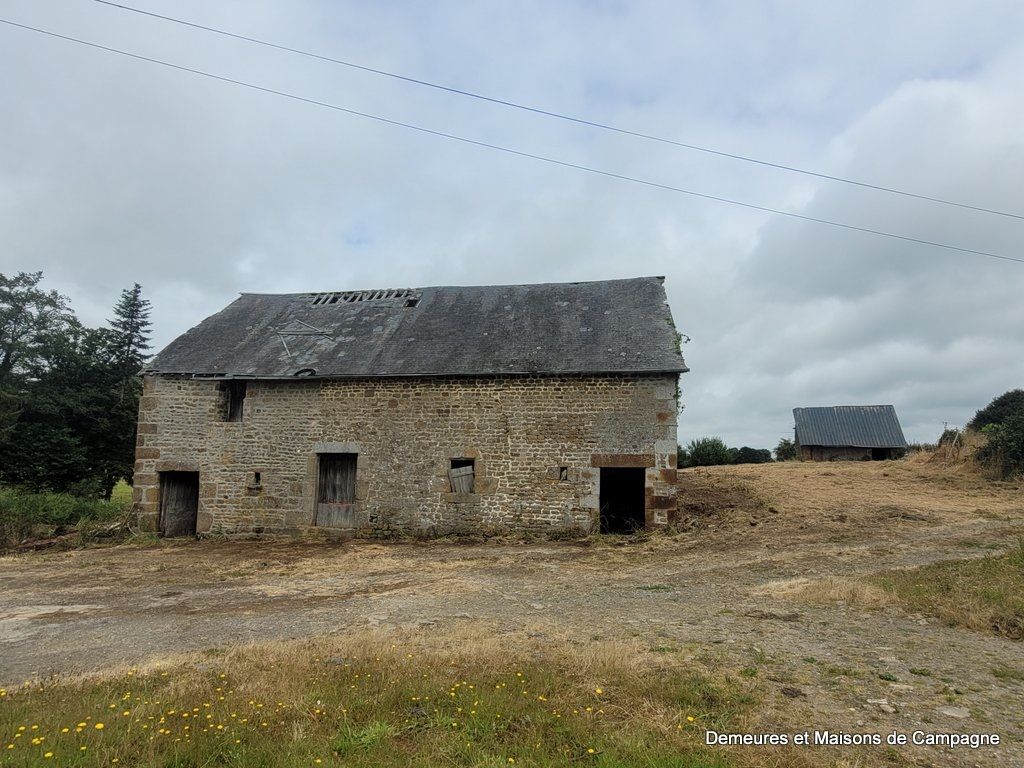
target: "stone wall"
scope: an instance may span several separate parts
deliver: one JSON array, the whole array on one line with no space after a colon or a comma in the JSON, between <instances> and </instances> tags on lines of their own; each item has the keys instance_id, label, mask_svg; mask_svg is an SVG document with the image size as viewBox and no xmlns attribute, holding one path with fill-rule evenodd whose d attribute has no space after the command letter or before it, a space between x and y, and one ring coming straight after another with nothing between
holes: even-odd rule
<instances>
[{"instance_id":1,"label":"stone wall","mask_svg":"<svg viewBox=\"0 0 1024 768\"><path fill-rule=\"evenodd\" d=\"M146 376L140 408L134 494L141 526L152 531L159 527L160 471L199 471L200 477L198 532L297 531L314 526L318 452L357 453L355 527L371 533L489 529L589 530L597 524L600 466L645 466L647 527L667 524L675 510L677 378L671 375L639 375L264 381L248 381L242 422L227 422L226 395L220 382L168 376ZM476 459L474 493L452 494L448 474L453 457Z\"/></svg>"}]
</instances>

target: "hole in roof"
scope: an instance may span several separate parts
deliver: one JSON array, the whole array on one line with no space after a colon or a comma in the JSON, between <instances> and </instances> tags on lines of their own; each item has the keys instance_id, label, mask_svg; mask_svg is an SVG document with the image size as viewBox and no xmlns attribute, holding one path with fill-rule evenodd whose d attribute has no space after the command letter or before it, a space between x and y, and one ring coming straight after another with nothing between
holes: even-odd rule
<instances>
[{"instance_id":1,"label":"hole in roof","mask_svg":"<svg viewBox=\"0 0 1024 768\"><path fill-rule=\"evenodd\" d=\"M316 370L312 368L303 368L294 372L293 376L300 377L305 377L312 376L316 374Z\"/></svg>"},{"instance_id":2,"label":"hole in roof","mask_svg":"<svg viewBox=\"0 0 1024 768\"><path fill-rule=\"evenodd\" d=\"M374 290L316 293L307 295L312 305L335 304L339 302L351 303L382 300L409 299L418 301L418 297L413 289L380 289Z\"/></svg>"}]
</instances>

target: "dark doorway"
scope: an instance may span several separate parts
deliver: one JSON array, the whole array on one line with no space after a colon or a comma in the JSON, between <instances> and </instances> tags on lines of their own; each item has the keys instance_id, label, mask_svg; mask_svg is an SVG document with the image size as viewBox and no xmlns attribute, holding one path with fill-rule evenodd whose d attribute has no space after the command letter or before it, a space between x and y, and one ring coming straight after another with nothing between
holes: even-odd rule
<instances>
[{"instance_id":1,"label":"dark doorway","mask_svg":"<svg viewBox=\"0 0 1024 768\"><path fill-rule=\"evenodd\" d=\"M199 472L160 472L160 530L163 536L168 537L190 536L196 533L199 494Z\"/></svg>"},{"instance_id":2,"label":"dark doorway","mask_svg":"<svg viewBox=\"0 0 1024 768\"><path fill-rule=\"evenodd\" d=\"M883 460L888 460L890 457L890 450L887 448L871 448L870 451L871 455L871 459L876 461Z\"/></svg>"},{"instance_id":3,"label":"dark doorway","mask_svg":"<svg viewBox=\"0 0 1024 768\"><path fill-rule=\"evenodd\" d=\"M600 472L600 528L602 533L629 534L645 528L645 469L641 467L615 468L601 467Z\"/></svg>"},{"instance_id":4,"label":"dark doorway","mask_svg":"<svg viewBox=\"0 0 1024 768\"><path fill-rule=\"evenodd\" d=\"M350 528L355 527L355 493L357 454L352 453L336 454L319 454L316 525L326 527Z\"/></svg>"}]
</instances>

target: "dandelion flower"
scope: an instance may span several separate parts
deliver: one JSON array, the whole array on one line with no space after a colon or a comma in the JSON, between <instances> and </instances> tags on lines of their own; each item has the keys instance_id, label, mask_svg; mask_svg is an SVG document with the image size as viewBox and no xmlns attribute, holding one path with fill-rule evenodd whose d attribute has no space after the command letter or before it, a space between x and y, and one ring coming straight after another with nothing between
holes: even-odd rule
<instances>
[{"instance_id":1,"label":"dandelion flower","mask_svg":"<svg viewBox=\"0 0 1024 768\"><path fill-rule=\"evenodd\" d=\"M103 722L98 722L94 724L94 729L99 730L103 730L105 726Z\"/></svg>"}]
</instances>

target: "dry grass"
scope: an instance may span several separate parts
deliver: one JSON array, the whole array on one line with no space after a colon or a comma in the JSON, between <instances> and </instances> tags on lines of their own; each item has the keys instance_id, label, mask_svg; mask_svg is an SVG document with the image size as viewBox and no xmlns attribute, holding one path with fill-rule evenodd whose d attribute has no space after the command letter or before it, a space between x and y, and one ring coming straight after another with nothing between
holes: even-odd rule
<instances>
[{"instance_id":1,"label":"dry grass","mask_svg":"<svg viewBox=\"0 0 1024 768\"><path fill-rule=\"evenodd\" d=\"M836 603L865 608L877 608L891 605L897 602L894 595L877 585L854 578L829 577L818 580L800 578L769 583L758 591L774 598L823 604Z\"/></svg>"},{"instance_id":2,"label":"dry grass","mask_svg":"<svg viewBox=\"0 0 1024 768\"><path fill-rule=\"evenodd\" d=\"M750 681L713 680L708 674L626 642L591 643L585 646L514 645L491 630L440 635L362 633L307 642L244 647L198 656L183 656L168 664L114 672L95 679L38 684L0 693L0 765L23 766L53 763L80 766L244 766L567 765L731 766L750 764L742 753L713 752L702 744L703 729L742 729L754 701Z\"/></svg>"},{"instance_id":3,"label":"dry grass","mask_svg":"<svg viewBox=\"0 0 1024 768\"><path fill-rule=\"evenodd\" d=\"M758 542L793 546L811 538L862 542L869 533L882 533L890 526L966 526L976 519L1024 519L1024 481L992 482L974 462L936 460L934 454L921 452L899 461L814 463L808 462L787 462L688 469L679 473L679 518L683 527L738 532L755 528Z\"/></svg>"},{"instance_id":4,"label":"dry grass","mask_svg":"<svg viewBox=\"0 0 1024 768\"><path fill-rule=\"evenodd\" d=\"M762 593L775 598L823 604L839 603L869 609L897 606L904 610L933 616L951 625L989 632L1016 640L1024 639L1024 540L1020 540L1016 548L1004 554L988 557L940 562L916 568L895 570L864 579L832 577L817 580L795 579L770 583L761 588Z\"/></svg>"}]
</instances>

